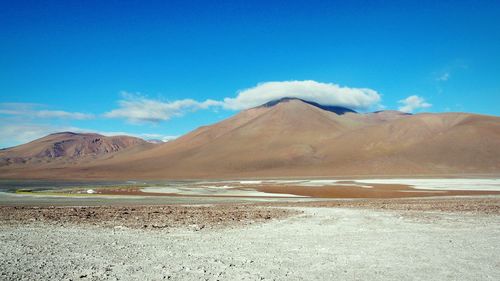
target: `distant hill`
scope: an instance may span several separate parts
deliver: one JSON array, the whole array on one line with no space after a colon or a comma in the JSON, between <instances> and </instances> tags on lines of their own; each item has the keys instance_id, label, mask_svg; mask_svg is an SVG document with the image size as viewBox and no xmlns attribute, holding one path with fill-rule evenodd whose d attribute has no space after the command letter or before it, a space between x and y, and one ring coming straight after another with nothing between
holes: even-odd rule
<instances>
[{"instance_id":1,"label":"distant hill","mask_svg":"<svg viewBox=\"0 0 500 281\"><path fill-rule=\"evenodd\" d=\"M64 165L70 163L74 164L92 161L107 158L117 153L133 149L136 151L153 147L145 141L138 138L127 136L113 136L109 137L97 134L85 133L62 132L60 133L55 133L28 143L14 147L0 150L0 166L21 165L34 166L52 164Z\"/></svg>"},{"instance_id":2,"label":"distant hill","mask_svg":"<svg viewBox=\"0 0 500 281\"><path fill-rule=\"evenodd\" d=\"M230 118L209 126L201 127L183 136L169 142L127 152L116 152L113 156L72 166L59 165L66 170L64 174L60 174L58 169L41 168L35 165L24 165L25 170L6 167L0 170L0 176L13 178L36 177L65 177L72 178L85 177L119 179L214 178L261 177L355 176L408 175L437 175L500 174L500 118L466 113L418 114L413 115L395 111L382 111L364 114L340 107L330 110L323 106L298 99L287 98L243 111ZM32 145L34 150L42 144Z\"/></svg>"},{"instance_id":3,"label":"distant hill","mask_svg":"<svg viewBox=\"0 0 500 281\"><path fill-rule=\"evenodd\" d=\"M148 143L159 144L164 143L164 141L156 139L148 139L146 140Z\"/></svg>"}]
</instances>

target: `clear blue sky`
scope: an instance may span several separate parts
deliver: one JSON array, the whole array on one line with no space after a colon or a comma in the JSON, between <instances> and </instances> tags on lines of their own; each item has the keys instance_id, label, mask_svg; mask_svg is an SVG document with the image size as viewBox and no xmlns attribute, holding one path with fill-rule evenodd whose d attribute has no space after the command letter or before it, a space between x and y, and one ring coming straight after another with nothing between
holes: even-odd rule
<instances>
[{"instance_id":1,"label":"clear blue sky","mask_svg":"<svg viewBox=\"0 0 500 281\"><path fill-rule=\"evenodd\" d=\"M108 133L123 132L145 137L158 138L181 135L199 126L213 123L236 113L235 109L223 105L175 104L176 101L190 99L200 104L208 99L219 102L236 97L239 91L255 87L260 83L311 80L328 85L336 84L350 89L368 88L377 92L381 100L361 110L398 109L406 105L402 100L414 95L412 112L429 111L433 112L462 111L494 115L500 115L500 1L229 1L102 1L2 1L0 9L0 147L15 145L52 131L70 129ZM266 90L258 88L256 94Z\"/></svg>"}]
</instances>

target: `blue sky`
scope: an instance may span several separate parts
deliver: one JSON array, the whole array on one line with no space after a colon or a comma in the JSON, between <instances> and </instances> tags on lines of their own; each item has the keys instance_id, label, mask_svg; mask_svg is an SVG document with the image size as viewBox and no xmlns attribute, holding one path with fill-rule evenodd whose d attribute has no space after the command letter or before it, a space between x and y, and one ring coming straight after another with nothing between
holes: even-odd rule
<instances>
[{"instance_id":1,"label":"blue sky","mask_svg":"<svg viewBox=\"0 0 500 281\"><path fill-rule=\"evenodd\" d=\"M16 145L58 130L93 131L109 134L126 133L147 138L166 138L183 134L199 126L217 122L259 102L282 95L294 95L353 107L361 111L384 109L400 109L417 113L425 111L436 112L458 111L500 115L500 1L230 1L98 1L2 1L0 6L0 147Z\"/></svg>"}]
</instances>

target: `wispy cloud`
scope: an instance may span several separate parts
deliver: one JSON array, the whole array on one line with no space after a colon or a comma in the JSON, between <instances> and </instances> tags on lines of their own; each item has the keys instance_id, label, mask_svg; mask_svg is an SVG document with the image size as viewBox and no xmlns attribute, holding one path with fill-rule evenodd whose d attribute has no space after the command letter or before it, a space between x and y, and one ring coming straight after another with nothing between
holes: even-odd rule
<instances>
[{"instance_id":1,"label":"wispy cloud","mask_svg":"<svg viewBox=\"0 0 500 281\"><path fill-rule=\"evenodd\" d=\"M67 128L58 128L50 125L44 124L17 123L16 123L2 123L0 126L0 134L2 138L0 142L0 147L4 148L28 142L49 134L54 133L60 131L68 131Z\"/></svg>"},{"instance_id":2,"label":"wispy cloud","mask_svg":"<svg viewBox=\"0 0 500 281\"><path fill-rule=\"evenodd\" d=\"M71 126L59 126L48 124L15 122L17 123L7 122L0 120L0 136L2 137L0 140L0 148L9 147L29 142L53 133L68 131L78 133L95 133L107 136L126 135L141 138L147 140L152 139L156 139L164 141L168 141L177 138L177 136L167 135L152 133L135 133L119 131L104 131L82 128Z\"/></svg>"},{"instance_id":3,"label":"wispy cloud","mask_svg":"<svg viewBox=\"0 0 500 281\"><path fill-rule=\"evenodd\" d=\"M429 108L433 105L427 102L426 102L424 98L416 95L413 95L397 102L401 104L399 108L400 111L411 113L419 109Z\"/></svg>"},{"instance_id":4,"label":"wispy cloud","mask_svg":"<svg viewBox=\"0 0 500 281\"><path fill-rule=\"evenodd\" d=\"M170 141L175 139L179 137L180 136L168 136L160 134L151 134L146 133L137 135L139 137L146 140L160 140L164 142Z\"/></svg>"},{"instance_id":5,"label":"wispy cloud","mask_svg":"<svg viewBox=\"0 0 500 281\"><path fill-rule=\"evenodd\" d=\"M71 112L59 110L44 110L40 109L45 106L44 105L29 103L0 103L0 114L5 115L16 116L28 118L47 118L68 119L83 120L95 118L93 114L82 113L78 112Z\"/></svg>"},{"instance_id":6,"label":"wispy cloud","mask_svg":"<svg viewBox=\"0 0 500 281\"><path fill-rule=\"evenodd\" d=\"M436 78L437 81L448 81L450 78L450 74L451 76L450 72L445 72L443 73Z\"/></svg>"},{"instance_id":7,"label":"wispy cloud","mask_svg":"<svg viewBox=\"0 0 500 281\"><path fill-rule=\"evenodd\" d=\"M160 140L164 142L166 142L178 138L178 136L168 135L153 133L140 133L122 132L102 131L76 128L72 131L74 132L81 133L95 133L100 134L106 136L116 136L120 135L129 136L140 138L146 140Z\"/></svg>"},{"instance_id":8,"label":"wispy cloud","mask_svg":"<svg viewBox=\"0 0 500 281\"><path fill-rule=\"evenodd\" d=\"M467 70L468 66L463 60L459 59L450 62L439 71L438 71L433 74L434 76L435 81L440 82L445 82L450 80L454 74L463 70Z\"/></svg>"},{"instance_id":9,"label":"wispy cloud","mask_svg":"<svg viewBox=\"0 0 500 281\"><path fill-rule=\"evenodd\" d=\"M127 120L132 123L138 123L151 122L155 123L168 120L175 116L181 116L187 111L194 111L220 105L220 102L212 100L207 100L203 102L199 102L192 99L187 99L172 101L172 102L150 99L139 94L123 93L123 99L118 102L119 108L110 111L104 114L105 117L112 118L122 118Z\"/></svg>"}]
</instances>

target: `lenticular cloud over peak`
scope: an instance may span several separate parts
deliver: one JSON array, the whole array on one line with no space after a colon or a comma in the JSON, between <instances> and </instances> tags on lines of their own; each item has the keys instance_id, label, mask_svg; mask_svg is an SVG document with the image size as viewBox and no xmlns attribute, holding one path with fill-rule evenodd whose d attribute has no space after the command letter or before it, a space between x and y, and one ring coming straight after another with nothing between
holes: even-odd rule
<instances>
[{"instance_id":1,"label":"lenticular cloud over peak","mask_svg":"<svg viewBox=\"0 0 500 281\"><path fill-rule=\"evenodd\" d=\"M224 98L223 107L227 109L238 110L254 107L270 101L286 97L303 99L309 101L316 102L323 105L334 105L347 107L355 109L367 109L379 103L381 98L379 93L373 89L365 88L357 88L343 87L337 84L331 83L323 83L311 80L293 81L267 82L261 83L254 87L239 91L235 98Z\"/></svg>"},{"instance_id":2,"label":"lenticular cloud over peak","mask_svg":"<svg viewBox=\"0 0 500 281\"><path fill-rule=\"evenodd\" d=\"M119 108L106 112L104 116L110 118L123 118L132 123L150 122L155 123L168 120L176 116L180 116L188 111L192 111L215 108L221 108L229 110L242 110L258 106L274 100L278 100L284 98L296 98L326 106L340 106L355 110L364 110L374 106L379 105L381 98L377 91L367 88L356 88L344 87L331 83L323 83L311 80L303 81L278 81L259 83L254 87L238 91L236 97L226 97L222 101L209 99L202 101L198 101L191 99L174 100L169 102L147 98L139 94L123 93L123 99L119 101Z\"/></svg>"}]
</instances>

